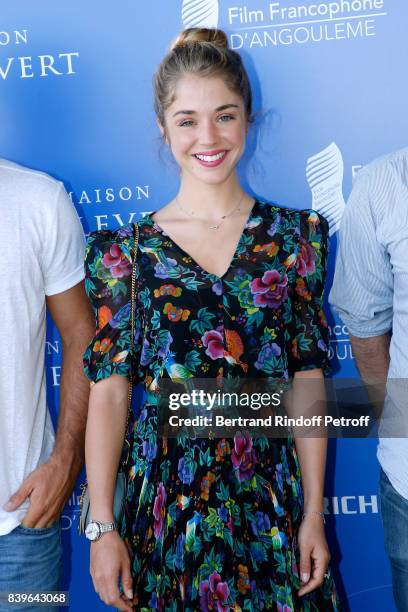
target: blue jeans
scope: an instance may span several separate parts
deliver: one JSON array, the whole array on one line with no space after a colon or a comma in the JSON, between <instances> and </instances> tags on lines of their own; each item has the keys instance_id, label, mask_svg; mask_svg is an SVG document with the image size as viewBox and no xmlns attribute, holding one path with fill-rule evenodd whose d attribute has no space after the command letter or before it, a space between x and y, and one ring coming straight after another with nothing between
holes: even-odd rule
<instances>
[{"instance_id":1,"label":"blue jeans","mask_svg":"<svg viewBox=\"0 0 408 612\"><path fill-rule=\"evenodd\" d=\"M24 591L55 591L59 589L62 559L62 550L60 525L58 521L50 527L42 529L33 529L24 527L20 525L7 535L0 536L0 592L14 593ZM10 606L0 603L0 612L10 612L14 610L21 612L58 611L58 606L35 606L27 604Z\"/></svg>"},{"instance_id":2,"label":"blue jeans","mask_svg":"<svg viewBox=\"0 0 408 612\"><path fill-rule=\"evenodd\" d=\"M392 573L393 593L397 607L400 612L408 612L408 501L395 490L385 473L381 469L380 480L380 502L382 521L384 530L385 544L386 551L390 560Z\"/></svg>"}]
</instances>

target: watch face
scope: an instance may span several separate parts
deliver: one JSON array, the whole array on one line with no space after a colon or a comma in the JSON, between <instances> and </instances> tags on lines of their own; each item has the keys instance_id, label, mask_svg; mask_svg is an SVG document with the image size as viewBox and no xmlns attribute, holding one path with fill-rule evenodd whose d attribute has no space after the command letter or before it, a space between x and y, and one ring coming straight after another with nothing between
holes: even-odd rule
<instances>
[{"instance_id":1,"label":"watch face","mask_svg":"<svg viewBox=\"0 0 408 612\"><path fill-rule=\"evenodd\" d=\"M85 534L88 539L92 541L97 539L99 537L100 533L100 528L97 522L90 522L87 527L85 531Z\"/></svg>"}]
</instances>

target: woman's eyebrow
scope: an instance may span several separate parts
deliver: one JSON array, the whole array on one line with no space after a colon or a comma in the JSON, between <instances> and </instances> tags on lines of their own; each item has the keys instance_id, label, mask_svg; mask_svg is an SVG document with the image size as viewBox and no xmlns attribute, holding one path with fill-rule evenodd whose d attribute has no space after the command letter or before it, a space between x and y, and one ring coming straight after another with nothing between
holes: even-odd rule
<instances>
[{"instance_id":1,"label":"woman's eyebrow","mask_svg":"<svg viewBox=\"0 0 408 612\"><path fill-rule=\"evenodd\" d=\"M216 108L216 112L218 112L229 109L230 108L238 108L240 107L236 104L226 104Z\"/></svg>"},{"instance_id":2,"label":"woman's eyebrow","mask_svg":"<svg viewBox=\"0 0 408 612\"><path fill-rule=\"evenodd\" d=\"M230 108L238 108L240 107L236 104L227 104L219 106L215 110L215 112L218 112L223 111ZM181 110L174 113L173 116L174 117L181 114L188 115L192 115L196 113L196 111L192 110Z\"/></svg>"},{"instance_id":3,"label":"woman's eyebrow","mask_svg":"<svg viewBox=\"0 0 408 612\"><path fill-rule=\"evenodd\" d=\"M174 117L180 114L190 115L195 114L196 111L192 110L181 110L174 113L173 116Z\"/></svg>"}]
</instances>

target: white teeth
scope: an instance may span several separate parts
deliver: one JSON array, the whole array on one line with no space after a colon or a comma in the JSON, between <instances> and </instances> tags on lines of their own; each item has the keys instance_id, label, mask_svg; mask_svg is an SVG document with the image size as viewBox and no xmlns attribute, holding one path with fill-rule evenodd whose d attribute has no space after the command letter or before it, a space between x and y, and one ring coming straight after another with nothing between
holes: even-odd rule
<instances>
[{"instance_id":1,"label":"white teeth","mask_svg":"<svg viewBox=\"0 0 408 612\"><path fill-rule=\"evenodd\" d=\"M203 161L208 162L213 162L218 160L225 156L226 152L222 152L215 155L201 155L199 154L195 155L197 158Z\"/></svg>"}]
</instances>

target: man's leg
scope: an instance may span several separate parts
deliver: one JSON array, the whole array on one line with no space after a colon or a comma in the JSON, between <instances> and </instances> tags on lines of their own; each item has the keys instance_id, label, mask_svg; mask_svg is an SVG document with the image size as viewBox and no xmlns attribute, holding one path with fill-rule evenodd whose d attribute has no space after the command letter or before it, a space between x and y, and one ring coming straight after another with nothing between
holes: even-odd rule
<instances>
[{"instance_id":1,"label":"man's leg","mask_svg":"<svg viewBox=\"0 0 408 612\"><path fill-rule=\"evenodd\" d=\"M23 591L54 591L59 590L61 573L62 551L60 525L58 521L53 526L43 529L29 529L20 525L10 533L0 537L0 593L16 593ZM0 612L9 612L13 610L20 612L37 612L43 610L58 611L58 606L52 607L41 607L26 604L19 606L10 606L0 603Z\"/></svg>"},{"instance_id":2,"label":"man's leg","mask_svg":"<svg viewBox=\"0 0 408 612\"><path fill-rule=\"evenodd\" d=\"M393 591L396 604L400 612L408 612L408 501L395 490L385 473L381 469L380 482L380 502L385 541L385 547L391 563L393 588Z\"/></svg>"}]
</instances>

